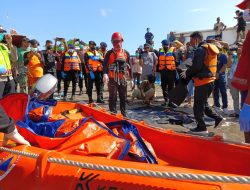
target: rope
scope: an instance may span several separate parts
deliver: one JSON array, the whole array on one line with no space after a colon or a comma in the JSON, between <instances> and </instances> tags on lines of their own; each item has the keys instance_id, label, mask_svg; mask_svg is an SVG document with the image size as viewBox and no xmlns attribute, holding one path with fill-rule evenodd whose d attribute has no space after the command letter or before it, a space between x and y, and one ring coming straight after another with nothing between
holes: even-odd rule
<instances>
[{"instance_id":1,"label":"rope","mask_svg":"<svg viewBox=\"0 0 250 190\"><path fill-rule=\"evenodd\" d=\"M78 162L79 161L68 160L50 157L49 159L48 157L48 162L53 163L71 166L92 170L105 171L124 174L134 175L139 176L150 177L167 179L180 180L202 181L213 182L231 183L246 184L250 184L250 177L246 176L226 176L218 175L200 174L182 173L168 172L164 172L148 170L143 170L130 168L126 168L114 166L110 166L97 164ZM38 154L30 153L18 150L13 150L8 148L2 147L0 147L0 150L3 151L27 157L36 159L39 155Z\"/></svg>"}]
</instances>

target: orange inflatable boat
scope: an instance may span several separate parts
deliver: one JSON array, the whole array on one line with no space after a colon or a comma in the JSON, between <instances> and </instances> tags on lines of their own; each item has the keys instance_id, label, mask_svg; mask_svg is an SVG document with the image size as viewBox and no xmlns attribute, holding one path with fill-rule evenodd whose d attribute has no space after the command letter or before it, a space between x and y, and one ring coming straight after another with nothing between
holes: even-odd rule
<instances>
[{"instance_id":1,"label":"orange inflatable boat","mask_svg":"<svg viewBox=\"0 0 250 190\"><path fill-rule=\"evenodd\" d=\"M27 95L23 94L12 94L0 100L0 103L8 114L15 120L19 131L33 146L18 145L10 141L6 147L0 147L0 190L110 190L140 190L151 189L184 190L250 190L250 169L249 165L250 155L250 147L243 144L234 144L223 142L222 138L218 136L207 138L195 137L183 134L176 133L170 130L162 130L154 129L141 122L126 120L121 115L112 115L103 109L98 109L90 105L66 102L58 102L54 105L38 102L39 106L32 104ZM0 139L4 138L1 133Z\"/></svg>"}]
</instances>

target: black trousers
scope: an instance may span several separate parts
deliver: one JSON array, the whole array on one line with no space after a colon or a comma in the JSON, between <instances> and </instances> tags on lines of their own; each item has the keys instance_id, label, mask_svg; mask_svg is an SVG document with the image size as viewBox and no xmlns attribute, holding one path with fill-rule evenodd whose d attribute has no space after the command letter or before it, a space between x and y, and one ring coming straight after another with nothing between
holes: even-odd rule
<instances>
[{"instance_id":1,"label":"black trousers","mask_svg":"<svg viewBox=\"0 0 250 190\"><path fill-rule=\"evenodd\" d=\"M13 119L9 118L8 116L1 105L0 106L0 132L6 133L6 134L10 133L14 131L15 127Z\"/></svg>"},{"instance_id":2,"label":"black trousers","mask_svg":"<svg viewBox=\"0 0 250 190\"><path fill-rule=\"evenodd\" d=\"M88 76L89 78L88 74L84 73L83 72L83 77L81 80L79 77L79 87L82 92L83 88L83 79L85 82L85 86L87 92L88 86L88 79L89 81Z\"/></svg>"},{"instance_id":3,"label":"black trousers","mask_svg":"<svg viewBox=\"0 0 250 190\"><path fill-rule=\"evenodd\" d=\"M58 81L57 85L57 89L58 95L61 91L61 82L63 79L62 78L61 71L60 70L56 70L56 76Z\"/></svg>"},{"instance_id":4,"label":"black trousers","mask_svg":"<svg viewBox=\"0 0 250 190\"><path fill-rule=\"evenodd\" d=\"M16 92L15 87L16 85L14 79L6 81L1 81L0 84L0 99L7 95L7 94L14 93Z\"/></svg>"},{"instance_id":5,"label":"black trousers","mask_svg":"<svg viewBox=\"0 0 250 190\"><path fill-rule=\"evenodd\" d=\"M66 73L66 76L64 80L64 97L68 96L67 95L68 90L70 83L71 80L72 82L72 96L75 95L76 90L76 86L78 79L78 71L74 70L72 70L64 72Z\"/></svg>"},{"instance_id":6,"label":"black trousers","mask_svg":"<svg viewBox=\"0 0 250 190\"><path fill-rule=\"evenodd\" d=\"M109 93L109 110L114 113L117 113L116 105L117 99L117 91L119 96L120 102L120 106L121 114L126 115L126 103L127 91L127 87L126 83L125 85L120 84L119 86L118 83L113 79L109 79L108 87Z\"/></svg>"},{"instance_id":7,"label":"black trousers","mask_svg":"<svg viewBox=\"0 0 250 190\"><path fill-rule=\"evenodd\" d=\"M206 129L206 125L204 121L204 114L209 117L210 117L216 120L217 119L222 118L210 107L209 107L208 103L208 99L212 92L214 87L214 83L213 82L205 85L195 87L194 96L194 103L193 110L195 118L197 123L197 127L201 128Z\"/></svg>"},{"instance_id":8,"label":"black trousers","mask_svg":"<svg viewBox=\"0 0 250 190\"><path fill-rule=\"evenodd\" d=\"M163 94L163 99L164 97L165 101L168 101L168 93L172 88L173 90L175 82L176 76L176 71L163 70L162 72L161 70L161 86Z\"/></svg>"},{"instance_id":9,"label":"black trousers","mask_svg":"<svg viewBox=\"0 0 250 190\"><path fill-rule=\"evenodd\" d=\"M90 100L92 100L92 96L93 84L95 83L97 94L97 99L101 99L102 97L102 93L101 91L103 83L102 80L102 73L98 71L96 71L95 73L94 71L95 79L91 79L90 75L89 77L88 75L88 88L87 88L88 90L87 91L89 99Z\"/></svg>"}]
</instances>

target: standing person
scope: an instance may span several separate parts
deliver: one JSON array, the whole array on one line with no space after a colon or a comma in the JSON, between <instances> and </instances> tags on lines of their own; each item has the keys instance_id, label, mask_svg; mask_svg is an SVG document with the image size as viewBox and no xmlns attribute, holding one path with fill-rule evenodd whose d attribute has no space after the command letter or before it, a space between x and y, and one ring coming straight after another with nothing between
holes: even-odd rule
<instances>
[{"instance_id":1,"label":"standing person","mask_svg":"<svg viewBox=\"0 0 250 190\"><path fill-rule=\"evenodd\" d=\"M220 52L218 56L217 66L216 79L214 85L214 89L213 93L214 97L215 109L218 113L219 112L221 111L221 108L219 100L219 92L221 93L222 99L222 103L223 103L222 107L224 115L229 115L228 108L227 88L226 79L226 73L225 73L228 61L227 60L227 56L223 53L222 52L222 45L221 47L220 43L216 42L215 44L219 50Z\"/></svg>"},{"instance_id":2,"label":"standing person","mask_svg":"<svg viewBox=\"0 0 250 190\"><path fill-rule=\"evenodd\" d=\"M150 52L150 45L148 44L144 44L144 51L142 55L140 60L140 64L142 67L142 80L147 80L149 74L150 75L155 75L156 71L156 67L158 63L157 57L155 53L154 52Z\"/></svg>"},{"instance_id":3,"label":"standing person","mask_svg":"<svg viewBox=\"0 0 250 190\"><path fill-rule=\"evenodd\" d=\"M183 33L181 35L180 33L179 41L184 45L185 45L186 39Z\"/></svg>"},{"instance_id":4,"label":"standing person","mask_svg":"<svg viewBox=\"0 0 250 190\"><path fill-rule=\"evenodd\" d=\"M107 44L105 42L101 42L100 45L100 50L99 51L101 55L102 59L102 64L104 59L104 58L106 55L108 51L107 48ZM101 98L104 102L103 97L104 88L103 77L103 72L101 72L101 79L102 77L101 84Z\"/></svg>"},{"instance_id":5,"label":"standing person","mask_svg":"<svg viewBox=\"0 0 250 190\"><path fill-rule=\"evenodd\" d=\"M244 92L245 96L241 98L243 104L239 119L240 125L240 130L244 132L245 141L246 143L250 143L250 116L249 118L250 112L250 61L250 53L249 55L250 47L250 32L248 32L242 48L242 52L235 72L232 81L231 79L231 84L237 89L243 92ZM243 2L238 5L238 7L245 10L250 9L250 0L244 0Z\"/></svg>"},{"instance_id":6,"label":"standing person","mask_svg":"<svg viewBox=\"0 0 250 190\"><path fill-rule=\"evenodd\" d=\"M53 44L51 40L46 40L45 48L47 49L42 51L42 52L44 59L44 74L50 74L54 76L55 76L56 69L56 65L57 59L55 52L53 50Z\"/></svg>"},{"instance_id":7,"label":"standing person","mask_svg":"<svg viewBox=\"0 0 250 190\"><path fill-rule=\"evenodd\" d=\"M237 16L233 18L237 19L237 26L236 24L237 30L237 34L236 41L237 43L240 39L241 36L241 39L245 39L245 35L246 23L244 19L243 18L243 12L239 10L238 9L235 13L236 15ZM241 34L242 32L242 36Z\"/></svg>"},{"instance_id":8,"label":"standing person","mask_svg":"<svg viewBox=\"0 0 250 190\"><path fill-rule=\"evenodd\" d=\"M131 60L131 68L134 80L134 86L131 88L133 89L135 88L135 84L137 84L137 88L139 88L141 77L142 71L142 67L139 62L140 62L139 56L139 52L137 51L136 50L135 57L132 57Z\"/></svg>"},{"instance_id":9,"label":"standing person","mask_svg":"<svg viewBox=\"0 0 250 190\"><path fill-rule=\"evenodd\" d=\"M227 26L222 22L220 21L220 17L217 17L217 21L214 25L215 37L217 39L222 40L222 38L223 34L222 34L224 30L225 30Z\"/></svg>"},{"instance_id":10,"label":"standing person","mask_svg":"<svg viewBox=\"0 0 250 190\"><path fill-rule=\"evenodd\" d=\"M4 32L3 28L0 32L0 94L0 99L7 95L7 94L14 93L15 91L15 83L13 78L11 64L10 60L9 51L8 47L4 44L3 45L2 41L5 37L4 33L1 33L2 32Z\"/></svg>"},{"instance_id":11,"label":"standing person","mask_svg":"<svg viewBox=\"0 0 250 190\"><path fill-rule=\"evenodd\" d=\"M228 58L228 67L230 68L228 78L228 84L233 101L234 111L230 116L237 117L239 117L240 111L240 107L239 102L240 102L239 98L239 94L240 94L239 90L232 86L231 81L232 80L238 64L240 57L241 57L242 47L243 44L241 43L237 43L238 47L236 52L230 52Z\"/></svg>"},{"instance_id":12,"label":"standing person","mask_svg":"<svg viewBox=\"0 0 250 190\"><path fill-rule=\"evenodd\" d=\"M21 94L26 92L27 84L27 68L24 64L24 54L26 54L29 50L30 43L28 42L30 41L27 37L23 38L21 43L21 47L17 49L18 57L18 73L17 82L19 85Z\"/></svg>"},{"instance_id":13,"label":"standing person","mask_svg":"<svg viewBox=\"0 0 250 190\"><path fill-rule=\"evenodd\" d=\"M206 125L204 121L204 113L209 117L215 119L215 127L219 127L222 124L223 118L216 113L209 107L208 103L208 99L211 94L213 90L214 84L217 68L217 56L219 52L218 48L214 45L203 42L203 37L201 32L193 32L190 36L190 44L196 49L194 53L193 63L192 66L185 71L180 74L181 77L185 79L188 78L190 79L193 78L195 86L193 111L197 124L196 128L190 130L191 132L196 133L208 133ZM209 55L208 53L209 50Z\"/></svg>"},{"instance_id":14,"label":"standing person","mask_svg":"<svg viewBox=\"0 0 250 190\"><path fill-rule=\"evenodd\" d=\"M4 138L2 144L2 146L6 146L8 140L12 140L16 142L17 143L21 144L28 145L30 146L29 142L24 139L18 132L15 126L14 120L8 117L8 116L1 105L0 106L0 132L3 132L4 134Z\"/></svg>"},{"instance_id":15,"label":"standing person","mask_svg":"<svg viewBox=\"0 0 250 190\"><path fill-rule=\"evenodd\" d=\"M117 97L117 93L118 91L120 102L120 106L121 114L126 117L126 107L127 87L127 83L126 74L127 70L129 72L129 76L131 80L131 84L133 81L131 74L130 65L130 56L128 52L122 48L123 38L121 33L117 32L116 32L112 34L111 41L113 45L113 49L108 51L105 57L103 65L104 68L103 73L104 71L104 75L103 77L104 83L108 83L109 97L109 108L111 112L116 113L117 113L116 107Z\"/></svg>"},{"instance_id":16,"label":"standing person","mask_svg":"<svg viewBox=\"0 0 250 190\"><path fill-rule=\"evenodd\" d=\"M54 48L55 46L56 51L55 53L57 58L56 67L56 76L58 81L57 82L57 88L58 98L61 98L61 83L63 79L62 76L61 72L62 66L62 60L65 54L65 51L67 51L67 46L66 42L64 38L55 38L55 43ZM57 42L60 41L61 41L61 44L57 46Z\"/></svg>"},{"instance_id":17,"label":"standing person","mask_svg":"<svg viewBox=\"0 0 250 190\"><path fill-rule=\"evenodd\" d=\"M101 79L102 80L103 67L102 64L103 59L101 55L96 49L96 43L93 41L89 41L89 48L85 54L84 59L84 61L88 70L89 75L88 79L88 93L89 103L92 103L93 101L92 97L93 83L95 83L97 95L97 103L105 103L103 99L102 100L103 95L101 94L103 93L101 90L103 81L102 83Z\"/></svg>"},{"instance_id":18,"label":"standing person","mask_svg":"<svg viewBox=\"0 0 250 190\"><path fill-rule=\"evenodd\" d=\"M165 100L162 106L166 106L167 105L168 97L168 92L174 88L174 85L176 77L176 64L175 60L174 49L173 47L169 47L169 42L166 40L164 40L160 43L162 43L162 47L159 52L159 70L161 74L161 86L163 94L164 100ZM170 102L169 101L168 106L171 107L175 108L177 107L174 103Z\"/></svg>"},{"instance_id":19,"label":"standing person","mask_svg":"<svg viewBox=\"0 0 250 190\"><path fill-rule=\"evenodd\" d=\"M62 77L64 80L64 101L67 101L67 95L70 82L72 81L72 94L70 99L73 100L75 100L75 96L77 80L81 70L81 66L80 64L81 62L79 57L78 56L76 50L75 52L75 47L72 43L68 45L68 49L65 53L62 59L62 66L61 71Z\"/></svg>"},{"instance_id":20,"label":"standing person","mask_svg":"<svg viewBox=\"0 0 250 190\"><path fill-rule=\"evenodd\" d=\"M169 43L171 43L175 41L176 39L174 32L170 32L168 39Z\"/></svg>"},{"instance_id":21,"label":"standing person","mask_svg":"<svg viewBox=\"0 0 250 190\"><path fill-rule=\"evenodd\" d=\"M25 53L24 56L24 65L27 66L28 85L28 91L30 92L33 87L37 81L37 80L43 76L43 65L44 61L42 53L38 50L39 43L37 40L33 39L34 40L30 40L31 47L29 52Z\"/></svg>"},{"instance_id":22,"label":"standing person","mask_svg":"<svg viewBox=\"0 0 250 190\"><path fill-rule=\"evenodd\" d=\"M150 32L150 28L147 28L147 33L146 31L145 37L146 43L149 43L152 39L153 41L154 35Z\"/></svg>"},{"instance_id":23,"label":"standing person","mask_svg":"<svg viewBox=\"0 0 250 190\"><path fill-rule=\"evenodd\" d=\"M79 95L82 95L83 93L83 79L85 82L86 94L87 92L88 82L87 71L86 73L86 68L85 64L84 59L85 52L84 47L81 43L79 46L80 49L77 52L78 55L80 59L81 63L81 68L82 66L81 73L79 76L79 86L80 90Z\"/></svg>"}]
</instances>

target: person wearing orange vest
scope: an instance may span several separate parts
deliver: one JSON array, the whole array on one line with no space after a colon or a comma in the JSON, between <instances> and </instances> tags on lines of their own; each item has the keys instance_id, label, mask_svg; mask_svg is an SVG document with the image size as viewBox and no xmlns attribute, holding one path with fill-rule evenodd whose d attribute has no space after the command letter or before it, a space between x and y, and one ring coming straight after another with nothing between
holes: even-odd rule
<instances>
[{"instance_id":1,"label":"person wearing orange vest","mask_svg":"<svg viewBox=\"0 0 250 190\"><path fill-rule=\"evenodd\" d=\"M158 69L161 74L161 84L163 95L165 101L162 105L162 106L166 106L167 105L168 97L167 96L169 91L173 89L176 77L176 64L174 52L174 47L169 47L169 43L167 40L163 40L162 43L162 47L159 51L159 55L158 60L159 58L158 65ZM175 108L178 107L174 104L175 103L169 102L168 106L171 107Z\"/></svg>"},{"instance_id":2,"label":"person wearing orange vest","mask_svg":"<svg viewBox=\"0 0 250 190\"><path fill-rule=\"evenodd\" d=\"M67 101L67 94L70 82L71 80L72 82L72 93L71 100L75 100L76 84L77 84L78 76L81 72L81 62L79 57L76 51L75 50L75 46L71 44L68 45L68 49L65 53L62 59L62 66L61 71L62 77L64 80L64 101Z\"/></svg>"},{"instance_id":3,"label":"person wearing orange vest","mask_svg":"<svg viewBox=\"0 0 250 190\"><path fill-rule=\"evenodd\" d=\"M24 54L24 65L27 66L27 74L28 82L27 80L28 86L28 91L30 92L39 78L41 78L43 75L44 59L42 54L38 49L39 43L37 40L33 39L29 41L31 45L30 51Z\"/></svg>"},{"instance_id":4,"label":"person wearing orange vest","mask_svg":"<svg viewBox=\"0 0 250 190\"><path fill-rule=\"evenodd\" d=\"M194 103L193 110L194 114L197 124L196 128L190 130L190 132L198 134L204 134L204 135L208 133L206 125L204 121L204 114L209 117L213 118L215 121L215 128L221 126L222 122L223 122L223 118L216 113L208 104L208 99L212 92L214 87L214 82L216 78L217 66L217 55L219 54L219 50L215 45L203 42L203 36L199 31L193 32L190 36L190 43L195 49L194 56L192 61L193 63L191 67L181 73L180 76L185 79L187 78L189 79L193 78L195 87L194 98Z\"/></svg>"},{"instance_id":5,"label":"person wearing orange vest","mask_svg":"<svg viewBox=\"0 0 250 190\"><path fill-rule=\"evenodd\" d=\"M117 32L116 32L112 34L111 41L113 45L112 49L108 51L104 59L103 68L103 81L104 83L108 83L109 97L109 110L114 113L117 113L116 107L117 97L117 93L118 91L120 102L120 106L121 114L126 117L126 109L127 87L127 79L126 75L127 71L129 73L129 77L131 80L131 84L133 87L133 81L131 73L130 64L130 56L128 52L122 48L123 38L121 33Z\"/></svg>"},{"instance_id":6,"label":"person wearing orange vest","mask_svg":"<svg viewBox=\"0 0 250 190\"><path fill-rule=\"evenodd\" d=\"M97 95L97 103L105 103L103 99L103 95L101 90L103 83L102 84L103 67L102 65L103 59L101 55L96 49L96 43L93 41L89 41L89 48L87 52L85 53L84 60L87 70L88 76L89 74L88 81L88 89L87 91L89 99L89 103L93 103L92 94L93 87L93 83L95 83Z\"/></svg>"}]
</instances>

